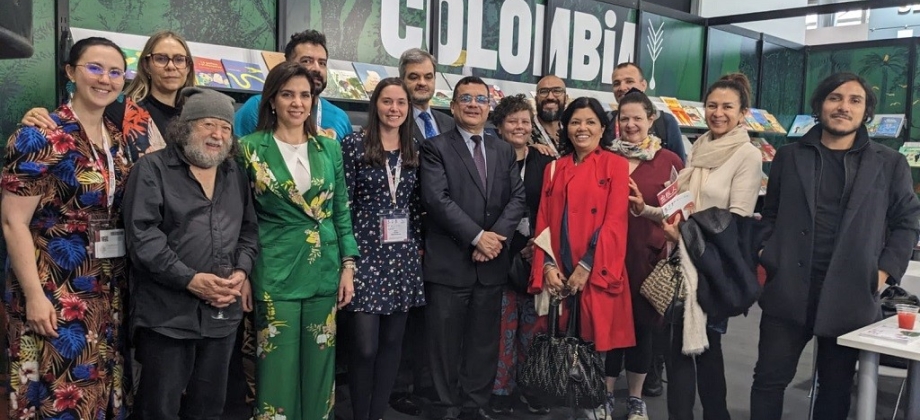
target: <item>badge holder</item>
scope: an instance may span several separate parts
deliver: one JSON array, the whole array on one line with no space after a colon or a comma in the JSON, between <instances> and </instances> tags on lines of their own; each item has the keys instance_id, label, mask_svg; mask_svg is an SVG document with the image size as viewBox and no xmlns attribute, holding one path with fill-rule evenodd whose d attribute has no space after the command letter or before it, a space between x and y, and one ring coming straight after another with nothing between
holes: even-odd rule
<instances>
[{"instance_id":1,"label":"badge holder","mask_svg":"<svg viewBox=\"0 0 920 420\"><path fill-rule=\"evenodd\" d=\"M126 253L125 240L125 230L115 228L114 224L108 217L102 216L92 216L89 222L87 232L87 236L89 240L88 253L91 258L100 259L115 258L124 257Z\"/></svg>"},{"instance_id":2,"label":"badge holder","mask_svg":"<svg viewBox=\"0 0 920 420\"><path fill-rule=\"evenodd\" d=\"M387 244L394 243L407 242L409 238L409 215L407 211L403 210L385 210L379 213L381 230L381 243Z\"/></svg>"}]
</instances>

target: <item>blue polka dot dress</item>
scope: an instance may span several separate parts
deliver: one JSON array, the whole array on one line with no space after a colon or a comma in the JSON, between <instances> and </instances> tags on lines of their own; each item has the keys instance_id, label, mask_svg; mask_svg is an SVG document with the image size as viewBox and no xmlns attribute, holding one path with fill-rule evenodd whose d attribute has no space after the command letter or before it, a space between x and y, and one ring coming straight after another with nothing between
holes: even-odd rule
<instances>
[{"instance_id":1,"label":"blue polka dot dress","mask_svg":"<svg viewBox=\"0 0 920 420\"><path fill-rule=\"evenodd\" d=\"M343 140L342 145L345 174L351 207L353 228L361 256L358 262L354 280L355 294L351 303L345 310L384 315L408 311L410 308L425 305L424 288L421 275L421 231L419 185L417 168L402 168L399 177L400 181L397 188L395 208L406 212L409 217L408 241L382 244L380 215L383 211L394 209L388 184L386 167L373 165L364 161L364 132L351 134ZM386 151L386 155L391 169L395 172L399 151Z\"/></svg>"}]
</instances>

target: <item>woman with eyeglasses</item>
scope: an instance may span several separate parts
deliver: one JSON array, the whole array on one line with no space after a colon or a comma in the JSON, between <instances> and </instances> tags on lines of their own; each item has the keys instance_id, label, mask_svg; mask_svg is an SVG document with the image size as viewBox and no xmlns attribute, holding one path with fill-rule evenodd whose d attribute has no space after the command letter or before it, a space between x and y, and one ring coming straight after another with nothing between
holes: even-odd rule
<instances>
[{"instance_id":1,"label":"woman with eyeglasses","mask_svg":"<svg viewBox=\"0 0 920 420\"><path fill-rule=\"evenodd\" d=\"M10 418L63 419L123 418L126 410L125 397L131 384L126 371L122 322L125 317L126 261L120 207L131 161L126 156L126 142L115 122L104 117L105 108L114 102L123 88L126 60L120 48L109 39L92 37L77 42L70 51L65 68L71 99L51 114L54 130L22 127L9 138L2 176L2 198L0 221L8 248L11 271L7 273L6 307L9 317Z\"/></svg>"},{"instance_id":2,"label":"woman with eyeglasses","mask_svg":"<svg viewBox=\"0 0 920 420\"><path fill-rule=\"evenodd\" d=\"M190 50L184 38L172 31L160 31L151 36L146 43L141 53L136 74L127 89L124 100L114 103L106 109L106 117L118 123L128 142L131 157L136 160L139 156L165 147L163 136L170 121L180 113L181 107L176 102L178 91L184 87L195 86L195 75L193 61ZM22 124L52 130L56 125L44 108L32 108L22 119Z\"/></svg>"}]
</instances>

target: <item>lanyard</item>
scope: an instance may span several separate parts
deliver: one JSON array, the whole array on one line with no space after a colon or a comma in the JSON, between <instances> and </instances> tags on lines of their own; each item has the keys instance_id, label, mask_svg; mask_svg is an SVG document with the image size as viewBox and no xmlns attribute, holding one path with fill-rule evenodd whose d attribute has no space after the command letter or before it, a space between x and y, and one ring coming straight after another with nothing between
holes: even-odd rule
<instances>
[{"instance_id":1,"label":"lanyard","mask_svg":"<svg viewBox=\"0 0 920 420\"><path fill-rule=\"evenodd\" d=\"M391 169L389 162L389 157L385 160L387 180L390 194L393 205L395 206L397 202L396 197L397 191L401 178L402 159L401 152L397 160L396 167Z\"/></svg>"},{"instance_id":2,"label":"lanyard","mask_svg":"<svg viewBox=\"0 0 920 420\"><path fill-rule=\"evenodd\" d=\"M93 155L94 165L96 169L100 172L104 182L104 187L107 197L107 206L110 213L113 205L116 186L116 181L114 171L114 160L110 148L109 136L105 127L105 123L103 122L101 131L103 140L103 147L106 154L106 161L107 167L104 166L96 150L94 143L90 139L90 149ZM76 119L79 121L77 114L71 108L71 111Z\"/></svg>"},{"instance_id":3,"label":"lanyard","mask_svg":"<svg viewBox=\"0 0 920 420\"><path fill-rule=\"evenodd\" d=\"M522 181L524 180L526 169L526 160L527 156L529 153L529 149L528 147L525 151L524 162L523 161L522 167L520 171L520 176Z\"/></svg>"}]
</instances>

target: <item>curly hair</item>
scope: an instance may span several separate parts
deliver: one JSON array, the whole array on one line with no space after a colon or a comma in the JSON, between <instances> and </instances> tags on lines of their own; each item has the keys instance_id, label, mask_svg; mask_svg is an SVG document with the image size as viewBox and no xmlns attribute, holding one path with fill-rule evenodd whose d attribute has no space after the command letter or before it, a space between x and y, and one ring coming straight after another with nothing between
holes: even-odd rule
<instances>
[{"instance_id":1,"label":"curly hair","mask_svg":"<svg viewBox=\"0 0 920 420\"><path fill-rule=\"evenodd\" d=\"M534 110L524 94L517 94L515 95L507 96L502 99L492 112L491 117L492 124L499 128L509 115L522 111L528 111L532 121L534 117Z\"/></svg>"},{"instance_id":2,"label":"curly hair","mask_svg":"<svg viewBox=\"0 0 920 420\"><path fill-rule=\"evenodd\" d=\"M599 147L608 148L613 144L614 140L613 130L606 130L610 124L606 114L601 104L597 99L589 97L579 97L567 106L561 117L562 129L559 131L560 155L567 155L574 152L574 146L568 134L568 126L576 110L588 108L595 114L601 125L601 137Z\"/></svg>"}]
</instances>

